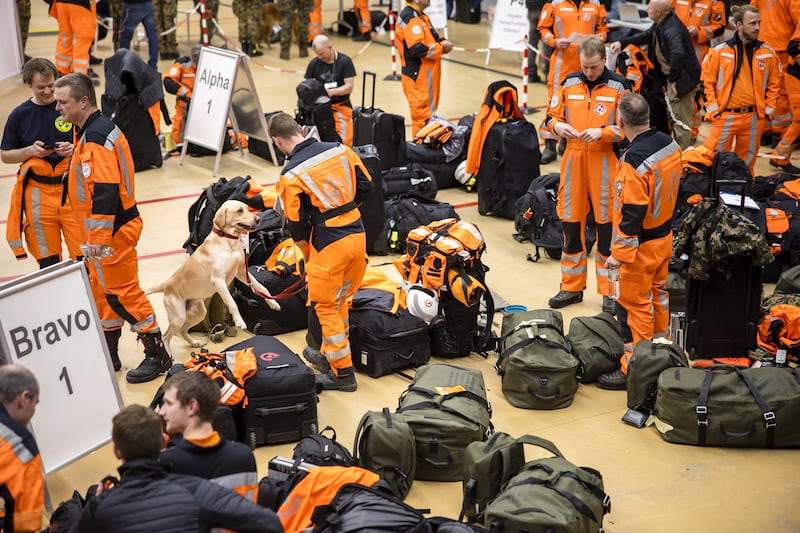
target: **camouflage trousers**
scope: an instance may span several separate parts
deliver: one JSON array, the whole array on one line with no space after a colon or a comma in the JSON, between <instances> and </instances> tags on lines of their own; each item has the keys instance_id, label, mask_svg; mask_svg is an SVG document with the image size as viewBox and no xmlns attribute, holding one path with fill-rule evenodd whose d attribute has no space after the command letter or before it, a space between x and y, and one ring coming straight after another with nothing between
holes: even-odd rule
<instances>
[{"instance_id":1,"label":"camouflage trousers","mask_svg":"<svg viewBox=\"0 0 800 533\"><path fill-rule=\"evenodd\" d=\"M16 0L17 7L20 25L21 35L22 52L24 53L28 35L31 16L31 4L30 0Z\"/></svg>"},{"instance_id":2,"label":"camouflage trousers","mask_svg":"<svg viewBox=\"0 0 800 533\"><path fill-rule=\"evenodd\" d=\"M109 0L109 11L112 18L112 23L113 27L112 36L113 47L115 51L119 48L121 24L121 20L122 0Z\"/></svg>"},{"instance_id":3,"label":"camouflage trousers","mask_svg":"<svg viewBox=\"0 0 800 533\"><path fill-rule=\"evenodd\" d=\"M239 41L250 41L256 46L261 39L259 24L262 4L261 0L233 0L232 5L233 13L238 19Z\"/></svg>"},{"instance_id":4,"label":"camouflage trousers","mask_svg":"<svg viewBox=\"0 0 800 533\"><path fill-rule=\"evenodd\" d=\"M277 6L283 21L280 36L280 45L281 51L288 51L291 45L292 38L293 24L296 14L297 18L297 41L300 50L306 50L308 46L308 32L309 16L314 6L313 0L277 0Z\"/></svg>"},{"instance_id":5,"label":"camouflage trousers","mask_svg":"<svg viewBox=\"0 0 800 533\"><path fill-rule=\"evenodd\" d=\"M153 0L156 27L159 34L159 50L161 54L166 54L173 55L178 53L177 33L177 29L170 32L165 35L163 33L175 26L177 15L177 0Z\"/></svg>"}]
</instances>

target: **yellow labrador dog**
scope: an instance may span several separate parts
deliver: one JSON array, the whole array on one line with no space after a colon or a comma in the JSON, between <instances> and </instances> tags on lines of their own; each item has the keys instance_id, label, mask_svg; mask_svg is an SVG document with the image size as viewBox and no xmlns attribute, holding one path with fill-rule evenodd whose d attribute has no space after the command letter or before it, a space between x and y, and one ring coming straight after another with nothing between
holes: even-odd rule
<instances>
[{"instance_id":1,"label":"yellow labrador dog","mask_svg":"<svg viewBox=\"0 0 800 533\"><path fill-rule=\"evenodd\" d=\"M202 342L191 337L188 329L202 320L206 314L205 299L211 297L215 292L219 294L231 313L236 327L245 329L246 325L228 288L234 277L251 286L254 292L269 296L269 291L253 278L248 279L243 244L239 237L255 229L258 223L258 217L250 212L246 204L235 200L228 200L221 205L214 217L212 231L189 258L168 280L146 291L147 294L163 292L163 299L170 324L163 337L164 345L169 353L171 337L178 333L193 347L203 346ZM276 311L281 308L275 300L264 298L269 307Z\"/></svg>"}]
</instances>

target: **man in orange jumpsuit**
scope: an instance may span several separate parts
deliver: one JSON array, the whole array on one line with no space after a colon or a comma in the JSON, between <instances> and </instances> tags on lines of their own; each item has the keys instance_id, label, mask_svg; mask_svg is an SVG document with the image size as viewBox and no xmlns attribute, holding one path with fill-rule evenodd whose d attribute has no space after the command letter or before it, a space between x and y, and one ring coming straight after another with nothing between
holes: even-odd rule
<instances>
[{"instance_id":1,"label":"man in orange jumpsuit","mask_svg":"<svg viewBox=\"0 0 800 533\"><path fill-rule=\"evenodd\" d=\"M171 134L176 150L180 151L183 141L183 131L185 124L196 76L196 70L201 48L199 44L191 49L190 56L179 57L171 68L164 75L163 81L165 89L168 93L176 95L176 108L171 129Z\"/></svg>"},{"instance_id":2,"label":"man in orange jumpsuit","mask_svg":"<svg viewBox=\"0 0 800 533\"><path fill-rule=\"evenodd\" d=\"M89 74L90 56L90 49L95 36L96 24L97 26L95 0L54 0L50 9L50 15L56 18L58 22L58 39L56 49L55 63L60 75L65 75L72 72ZM92 77L97 78L96 74Z\"/></svg>"},{"instance_id":3,"label":"man in orange jumpsuit","mask_svg":"<svg viewBox=\"0 0 800 533\"><path fill-rule=\"evenodd\" d=\"M597 383L600 387L615 390L625 389L628 361L635 344L641 340L668 336L669 300L666 284L669 261L672 254L672 216L682 172L681 149L672 137L650 127L648 102L644 97L635 93L628 93L621 98L618 108L619 124L630 145L622 156L616 171L611 255L606 259L606 268L619 271L619 291L616 309L625 348L620 369L600 376Z\"/></svg>"},{"instance_id":4,"label":"man in orange jumpsuit","mask_svg":"<svg viewBox=\"0 0 800 533\"><path fill-rule=\"evenodd\" d=\"M761 17L758 10L751 6L742 6L733 16L737 31L731 39L711 49L708 53L702 66L702 78L706 100L706 111L712 120L711 130L704 144L708 149L716 151L733 151L749 166L752 174L756 159L760 136L770 117L774 116L783 80L783 74L780 62L775 52L768 46L758 40Z\"/></svg>"},{"instance_id":5,"label":"man in orange jumpsuit","mask_svg":"<svg viewBox=\"0 0 800 533\"><path fill-rule=\"evenodd\" d=\"M441 68L441 56L450 52L454 46L449 40L440 38L429 18L423 12L430 4L430 0L407 0L404 8L400 13L396 33L401 62L402 86L409 105L412 122L412 137L420 130L435 113L439 103Z\"/></svg>"},{"instance_id":6,"label":"man in orange jumpsuit","mask_svg":"<svg viewBox=\"0 0 800 533\"><path fill-rule=\"evenodd\" d=\"M367 264L365 232L358 207L367 197L371 189L371 177L357 155L345 145L306 139L297 123L287 114L279 113L270 117L269 130L276 145L287 157L277 188L279 199L275 207L282 210L292 237L305 256L309 302L319 321L322 329L321 356L311 363L328 371L317 376L317 381L325 389L353 392L357 386L350 350L348 321L350 299L361 283Z\"/></svg>"},{"instance_id":7,"label":"man in orange jumpsuit","mask_svg":"<svg viewBox=\"0 0 800 533\"><path fill-rule=\"evenodd\" d=\"M42 269L62 260L62 234L71 258L75 259L82 255L80 251L80 232L69 205L62 206L63 177L69 166L69 160L72 153L72 124L63 121L55 106L54 85L58 73L53 63L44 58L33 58L23 66L22 79L30 88L33 96L12 111L8 117L0 146L0 158L6 164L21 164L11 198L6 234L7 239L17 259L21 260L27 257L23 242L23 235L28 250Z\"/></svg>"},{"instance_id":8,"label":"man in orange jumpsuit","mask_svg":"<svg viewBox=\"0 0 800 533\"><path fill-rule=\"evenodd\" d=\"M353 37L353 41L365 41L370 40L370 33L373 29L369 7L367 0L354 0L354 11L359 24L356 32L354 28Z\"/></svg>"},{"instance_id":9,"label":"man in orange jumpsuit","mask_svg":"<svg viewBox=\"0 0 800 533\"><path fill-rule=\"evenodd\" d=\"M702 63L709 48L711 40L724 32L727 22L724 2L720 0L671 0L673 10L676 15L686 27L691 37L699 65ZM704 114L701 99L702 93L698 91L695 98L695 105L691 128L691 137L696 140Z\"/></svg>"},{"instance_id":10,"label":"man in orange jumpsuit","mask_svg":"<svg viewBox=\"0 0 800 533\"><path fill-rule=\"evenodd\" d=\"M555 50L551 53L547 80L548 98L552 99L558 92L562 81L566 76L580 69L578 54L578 47L584 35L593 35L602 41L606 40L608 30L606 8L597 0L553 0L542 7L538 28L543 43ZM556 142L558 138L543 124L540 130L540 138L545 140L545 148L542 154L541 163L545 164L556 160Z\"/></svg>"},{"instance_id":11,"label":"man in orange jumpsuit","mask_svg":"<svg viewBox=\"0 0 800 533\"><path fill-rule=\"evenodd\" d=\"M28 431L27 426L34 415L39 399L39 385L33 373L26 368L15 364L0 365L0 494L3 494L5 513L0 507L0 531L15 531L19 533L35 532L40 530L42 512L44 505L44 481L41 458L38 447L33 435Z\"/></svg>"},{"instance_id":12,"label":"man in orange jumpsuit","mask_svg":"<svg viewBox=\"0 0 800 533\"><path fill-rule=\"evenodd\" d=\"M595 253L595 270L597 281L597 292L603 296L603 311L614 313L614 305L610 299L607 271L604 265L610 251L613 189L613 170L618 163L613 144L622 141L623 136L615 120L617 107L620 97L631 88L626 78L605 69L606 52L603 42L596 38L589 38L579 46L580 71L569 74L552 97L545 124L551 134L566 138L566 149L561 165L561 182L558 193L557 212L563 222L564 244L560 261L562 277L560 291L547 302L551 308L560 308L582 301L587 279L588 261L584 230L589 210L593 210L597 234L597 249Z\"/></svg>"},{"instance_id":13,"label":"man in orange jumpsuit","mask_svg":"<svg viewBox=\"0 0 800 533\"><path fill-rule=\"evenodd\" d=\"M761 23L758 36L761 41L770 47L776 52L784 73L789 64L789 55L787 51L787 47L795 32L799 20L800 3L795 0L751 0L750 5L758 9L761 14ZM792 115L787 95L788 91L782 87L781 97L778 101L774 116L765 127L763 137L763 145L770 145L779 140L792 119ZM782 165L789 160L777 160L773 166Z\"/></svg>"},{"instance_id":14,"label":"man in orange jumpsuit","mask_svg":"<svg viewBox=\"0 0 800 533\"><path fill-rule=\"evenodd\" d=\"M127 321L143 343L146 357L137 368L129 371L125 377L129 383L140 383L152 380L172 367L172 360L164 348L159 327L152 306L139 285L136 245L141 235L142 223L135 200L134 165L127 139L118 127L97 109L95 90L89 78L82 74L71 74L56 80L55 98L64 119L75 125L74 151L66 184L67 196L79 225L93 294L115 370L119 370L118 343L123 323Z\"/></svg>"}]
</instances>

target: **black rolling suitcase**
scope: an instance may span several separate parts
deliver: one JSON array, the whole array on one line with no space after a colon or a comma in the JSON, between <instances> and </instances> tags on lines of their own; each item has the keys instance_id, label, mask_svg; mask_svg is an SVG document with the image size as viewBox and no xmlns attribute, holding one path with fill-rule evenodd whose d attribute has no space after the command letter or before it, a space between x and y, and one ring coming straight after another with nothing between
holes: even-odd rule
<instances>
[{"instance_id":1,"label":"black rolling suitcase","mask_svg":"<svg viewBox=\"0 0 800 533\"><path fill-rule=\"evenodd\" d=\"M403 309L399 309L397 314L370 308L361 309L354 307L349 312L350 328L350 343L354 366L374 378L388 374L397 369L426 364L430 358L431 352L428 328L425 322Z\"/></svg>"},{"instance_id":2,"label":"black rolling suitcase","mask_svg":"<svg viewBox=\"0 0 800 533\"><path fill-rule=\"evenodd\" d=\"M406 136L404 119L402 116L388 113L374 107L376 73L364 70L362 86L362 104L353 108L354 137L352 146L375 145L380 156L381 169L386 170L405 165L406 161ZM365 100L367 77L372 77L372 99L370 107L366 107Z\"/></svg>"},{"instance_id":3,"label":"black rolling suitcase","mask_svg":"<svg viewBox=\"0 0 800 533\"><path fill-rule=\"evenodd\" d=\"M730 278L726 279L724 274L713 268L707 281L701 281L688 276L686 288L686 323L684 348L692 358L747 357L749 350L756 347L757 326L760 319L760 306L763 288L762 277L762 267L754 264L750 256L743 256L730 267ZM746 214L744 192L748 183L741 182L741 211ZM715 191L720 186L729 186L737 184L727 180L714 183Z\"/></svg>"},{"instance_id":4,"label":"black rolling suitcase","mask_svg":"<svg viewBox=\"0 0 800 533\"><path fill-rule=\"evenodd\" d=\"M366 233L367 247L367 254L383 255L387 254L388 242L385 221L384 193L383 180L380 159L377 149L374 145L354 145L353 149L358 155L366 167L372 178L372 189L370 195L359 208Z\"/></svg>"},{"instance_id":5,"label":"black rolling suitcase","mask_svg":"<svg viewBox=\"0 0 800 533\"><path fill-rule=\"evenodd\" d=\"M297 441L306 436L318 432L317 405L317 396L314 371L304 363L300 357L280 341L271 336L259 335L228 347L226 351L253 347L258 367L257 373L244 382L248 405L241 410L239 424L240 440L254 448L258 446Z\"/></svg>"},{"instance_id":6,"label":"black rolling suitcase","mask_svg":"<svg viewBox=\"0 0 800 533\"><path fill-rule=\"evenodd\" d=\"M255 295L249 287L238 280L234 280L234 286L233 297L249 331L256 335L276 335L307 328L308 324L308 311L306 305L308 294L307 288L303 288L297 292L279 300L281 309L277 311L272 310L261 297ZM293 288L299 288L300 277L289 273L284 275L266 269L264 265L253 265L248 267L249 274L268 289L273 296L278 295L285 291L294 292Z\"/></svg>"}]
</instances>

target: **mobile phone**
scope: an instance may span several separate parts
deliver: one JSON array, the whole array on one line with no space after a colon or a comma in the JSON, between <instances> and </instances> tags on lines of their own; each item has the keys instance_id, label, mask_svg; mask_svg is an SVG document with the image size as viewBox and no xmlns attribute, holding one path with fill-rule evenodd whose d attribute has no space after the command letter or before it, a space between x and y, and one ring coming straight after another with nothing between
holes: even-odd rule
<instances>
[{"instance_id":1,"label":"mobile phone","mask_svg":"<svg viewBox=\"0 0 800 533\"><path fill-rule=\"evenodd\" d=\"M53 149L56 147L52 145L45 145L41 147L46 150L49 149Z\"/></svg>"}]
</instances>

